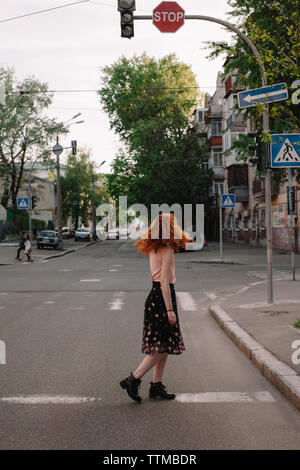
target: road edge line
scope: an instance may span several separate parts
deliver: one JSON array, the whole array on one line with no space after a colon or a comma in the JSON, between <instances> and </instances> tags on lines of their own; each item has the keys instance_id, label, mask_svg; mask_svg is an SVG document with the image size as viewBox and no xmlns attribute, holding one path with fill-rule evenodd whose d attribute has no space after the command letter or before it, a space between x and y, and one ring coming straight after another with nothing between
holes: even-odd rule
<instances>
[{"instance_id":1,"label":"road edge line","mask_svg":"<svg viewBox=\"0 0 300 470\"><path fill-rule=\"evenodd\" d=\"M76 252L86 247L97 243L103 241L101 240L95 240L97 241L92 241L83 246L76 248L71 249L66 251L65 252L54 255L51 255L42 259L40 262L47 261L45 260L50 260L54 258L58 258L66 255L67 254L74 252Z\"/></svg>"},{"instance_id":2,"label":"road edge line","mask_svg":"<svg viewBox=\"0 0 300 470\"><path fill-rule=\"evenodd\" d=\"M295 370L283 362L279 360L276 356L266 349L236 322L217 304L213 304L209 306L209 312L223 330L237 346L259 370L263 376L277 388L295 407L300 412L300 376Z\"/></svg>"}]
</instances>

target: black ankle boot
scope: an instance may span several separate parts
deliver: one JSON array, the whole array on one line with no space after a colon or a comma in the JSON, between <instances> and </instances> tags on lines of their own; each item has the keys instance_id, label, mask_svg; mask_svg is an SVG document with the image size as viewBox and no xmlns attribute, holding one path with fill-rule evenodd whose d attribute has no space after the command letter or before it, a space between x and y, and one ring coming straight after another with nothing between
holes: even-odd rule
<instances>
[{"instance_id":1,"label":"black ankle boot","mask_svg":"<svg viewBox=\"0 0 300 470\"><path fill-rule=\"evenodd\" d=\"M151 385L149 391L149 398L155 398L159 396L160 397L163 399L173 400L176 396L177 395L169 393L166 391L166 387L161 383L163 382L158 382L156 383L150 382Z\"/></svg>"},{"instance_id":2,"label":"black ankle boot","mask_svg":"<svg viewBox=\"0 0 300 470\"><path fill-rule=\"evenodd\" d=\"M133 400L138 402L139 403L140 403L142 399L138 394L138 389L141 383L141 380L134 377L131 371L131 375L126 378L120 382L120 386L124 389L126 389L128 394Z\"/></svg>"}]
</instances>

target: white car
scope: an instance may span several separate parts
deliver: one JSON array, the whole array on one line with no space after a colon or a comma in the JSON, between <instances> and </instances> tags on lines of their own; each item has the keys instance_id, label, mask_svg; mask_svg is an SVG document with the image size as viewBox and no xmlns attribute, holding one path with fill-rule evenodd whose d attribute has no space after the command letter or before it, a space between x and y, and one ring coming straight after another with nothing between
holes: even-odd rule
<instances>
[{"instance_id":1,"label":"white car","mask_svg":"<svg viewBox=\"0 0 300 470\"><path fill-rule=\"evenodd\" d=\"M119 237L119 228L117 227L113 228L112 228L108 230L106 234L107 234L107 239L118 239Z\"/></svg>"},{"instance_id":2,"label":"white car","mask_svg":"<svg viewBox=\"0 0 300 470\"><path fill-rule=\"evenodd\" d=\"M91 239L91 233L89 228L78 228L75 233L75 241L81 240L90 241Z\"/></svg>"}]
</instances>

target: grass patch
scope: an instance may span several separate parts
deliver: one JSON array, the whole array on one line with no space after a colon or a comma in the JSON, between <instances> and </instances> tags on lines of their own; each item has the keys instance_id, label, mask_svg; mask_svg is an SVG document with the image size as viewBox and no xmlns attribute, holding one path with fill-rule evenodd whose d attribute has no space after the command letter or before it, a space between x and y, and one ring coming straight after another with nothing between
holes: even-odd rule
<instances>
[{"instance_id":1,"label":"grass patch","mask_svg":"<svg viewBox=\"0 0 300 470\"><path fill-rule=\"evenodd\" d=\"M298 319L294 324L293 326L296 328L299 328L300 330L300 319Z\"/></svg>"}]
</instances>

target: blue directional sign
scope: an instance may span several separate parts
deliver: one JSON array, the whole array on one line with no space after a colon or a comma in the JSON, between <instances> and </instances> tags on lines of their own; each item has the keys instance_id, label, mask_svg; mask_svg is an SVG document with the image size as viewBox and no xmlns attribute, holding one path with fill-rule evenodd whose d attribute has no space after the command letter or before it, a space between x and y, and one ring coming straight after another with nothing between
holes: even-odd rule
<instances>
[{"instance_id":1,"label":"blue directional sign","mask_svg":"<svg viewBox=\"0 0 300 470\"><path fill-rule=\"evenodd\" d=\"M18 198L17 199L17 208L20 209L29 209L29 198L27 197L20 197Z\"/></svg>"},{"instance_id":2,"label":"blue directional sign","mask_svg":"<svg viewBox=\"0 0 300 470\"><path fill-rule=\"evenodd\" d=\"M230 207L231 208L235 207L235 194L222 194L222 208Z\"/></svg>"},{"instance_id":3,"label":"blue directional sign","mask_svg":"<svg viewBox=\"0 0 300 470\"><path fill-rule=\"evenodd\" d=\"M238 93L238 103L240 108L245 108L253 106L257 103L268 103L288 99L288 92L286 83L281 83L256 89L248 90Z\"/></svg>"},{"instance_id":4,"label":"blue directional sign","mask_svg":"<svg viewBox=\"0 0 300 470\"><path fill-rule=\"evenodd\" d=\"M300 134L271 134L272 141L271 148L271 167L300 167Z\"/></svg>"}]
</instances>

